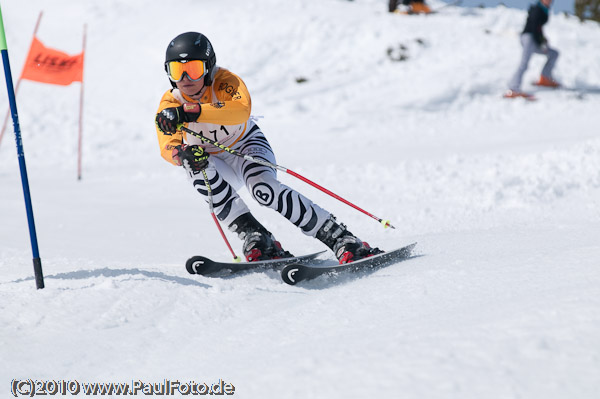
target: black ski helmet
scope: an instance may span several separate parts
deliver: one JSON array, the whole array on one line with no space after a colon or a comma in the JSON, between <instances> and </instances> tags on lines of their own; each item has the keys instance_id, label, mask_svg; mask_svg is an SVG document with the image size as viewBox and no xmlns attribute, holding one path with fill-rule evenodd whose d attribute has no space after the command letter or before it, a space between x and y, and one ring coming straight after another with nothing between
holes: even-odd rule
<instances>
[{"instance_id":1,"label":"black ski helmet","mask_svg":"<svg viewBox=\"0 0 600 399\"><path fill-rule=\"evenodd\" d=\"M216 65L216 56L212 45L206 36L197 32L186 32L173 39L168 46L166 51L165 70L167 70L167 63L171 61L184 60L201 60L206 62L207 73L204 82L206 86L211 86ZM173 87L177 86L169 79Z\"/></svg>"}]
</instances>

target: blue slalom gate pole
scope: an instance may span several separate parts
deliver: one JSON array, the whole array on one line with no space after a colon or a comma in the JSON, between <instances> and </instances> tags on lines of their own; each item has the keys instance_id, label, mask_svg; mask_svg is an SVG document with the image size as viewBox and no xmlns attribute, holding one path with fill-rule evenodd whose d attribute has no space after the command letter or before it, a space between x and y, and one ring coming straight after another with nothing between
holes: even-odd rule
<instances>
[{"instance_id":1,"label":"blue slalom gate pole","mask_svg":"<svg viewBox=\"0 0 600 399\"><path fill-rule=\"evenodd\" d=\"M5 33L1 8L0 6L0 49L2 56L9 100L14 129L19 164L27 214L33 257L33 262L36 285L37 289L44 289L44 284L42 266L39 252L32 205L24 153L19 123L15 96L9 60Z\"/></svg>"}]
</instances>

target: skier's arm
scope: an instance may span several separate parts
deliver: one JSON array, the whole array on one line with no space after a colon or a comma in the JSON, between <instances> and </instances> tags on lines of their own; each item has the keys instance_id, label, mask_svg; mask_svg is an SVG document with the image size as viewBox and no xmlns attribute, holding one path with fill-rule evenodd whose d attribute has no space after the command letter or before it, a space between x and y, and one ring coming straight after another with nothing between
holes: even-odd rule
<instances>
[{"instance_id":1,"label":"skier's arm","mask_svg":"<svg viewBox=\"0 0 600 399\"><path fill-rule=\"evenodd\" d=\"M173 159L172 154L173 149L183 143L183 133L179 130L172 134L166 133L161 130L157 124L156 128L161 155L164 159L177 166L179 164ZM158 113L167 108L182 106L173 96L169 90L161 100L157 113Z\"/></svg>"},{"instance_id":2,"label":"skier's arm","mask_svg":"<svg viewBox=\"0 0 600 399\"><path fill-rule=\"evenodd\" d=\"M201 114L197 121L225 125L230 125L243 124L249 119L251 111L251 100L249 92L243 81L236 75L224 69L220 69L215 78L215 82L213 86L218 103L211 103L201 104L202 110Z\"/></svg>"},{"instance_id":3,"label":"skier's arm","mask_svg":"<svg viewBox=\"0 0 600 399\"><path fill-rule=\"evenodd\" d=\"M220 69L215 76L215 81L212 87L215 91L214 95L217 100L215 103L204 103L200 104L200 116L194 120L199 123L211 123L223 125L234 125L246 123L250 117L251 107L251 99L247 88L243 81L236 75L224 69ZM183 143L183 133L179 129L171 134L160 129L158 125L156 127L162 158L177 166L177 162L173 160L172 153L173 148ZM169 90L162 98L158 109L157 114L168 108L176 108L182 105L173 95Z\"/></svg>"}]
</instances>

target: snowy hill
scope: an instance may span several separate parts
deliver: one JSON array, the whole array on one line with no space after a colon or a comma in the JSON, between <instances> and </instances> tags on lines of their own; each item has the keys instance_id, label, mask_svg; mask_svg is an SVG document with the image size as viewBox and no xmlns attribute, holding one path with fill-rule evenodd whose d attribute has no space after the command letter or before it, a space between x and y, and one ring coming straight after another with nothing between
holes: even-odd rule
<instances>
[{"instance_id":1,"label":"snowy hill","mask_svg":"<svg viewBox=\"0 0 600 399\"><path fill-rule=\"evenodd\" d=\"M538 77L544 58L533 58L524 85L540 99L535 103L501 98L520 57L519 37L527 12L503 7L487 9L447 7L437 15L411 17L388 14L385 0L218 1L53 1L3 2L2 7L13 76L19 75L39 12L44 11L38 36L46 45L74 54L81 51L83 23L87 23L83 180L75 180L79 84L63 87L22 82L18 104L46 287L35 291L27 225L13 135L9 128L0 146L0 392L7 397L13 378L88 382L226 382L235 386L235 398L595 398L600 387L600 271L600 25L553 13L544 32L560 53L555 76L566 89L538 91L529 84ZM199 254L222 260L231 258L204 204L183 173L160 158L154 130L154 116L161 94L170 87L162 66L167 43L178 34L192 30L204 32L214 44L219 64L243 76L252 94L253 114L275 150L278 162L312 179L375 214L392 221L397 230L384 230L374 221L286 174L280 178L338 216L358 236L386 250L416 241L420 257L367 274L323 278L291 288L274 271L219 279L188 275L183 265L188 256ZM322 243L306 237L280 216L249 201L254 212L291 252L301 254L324 249ZM7 109L6 94L1 95L0 109ZM241 242L229 235L238 252Z\"/></svg>"}]
</instances>

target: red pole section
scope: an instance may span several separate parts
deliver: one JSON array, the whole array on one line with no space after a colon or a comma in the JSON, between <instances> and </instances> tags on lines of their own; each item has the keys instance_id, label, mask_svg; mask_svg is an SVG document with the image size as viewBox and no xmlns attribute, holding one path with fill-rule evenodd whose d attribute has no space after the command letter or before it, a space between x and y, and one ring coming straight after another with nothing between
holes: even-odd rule
<instances>
[{"instance_id":1,"label":"red pole section","mask_svg":"<svg viewBox=\"0 0 600 399\"><path fill-rule=\"evenodd\" d=\"M389 220L384 220L374 215L352 203L343 198L329 190L310 180L289 169L285 169L285 172L295 177L316 188L338 200L355 209L378 221L380 223L386 228L389 227L396 229L390 222Z\"/></svg>"},{"instance_id":2,"label":"red pole section","mask_svg":"<svg viewBox=\"0 0 600 399\"><path fill-rule=\"evenodd\" d=\"M216 225L223 239L231 253L233 257L235 262L239 262L242 260L235 253L228 240L215 214L213 202L212 191L206 171L202 170L203 176L208 193L209 205L209 210Z\"/></svg>"},{"instance_id":3,"label":"red pole section","mask_svg":"<svg viewBox=\"0 0 600 399\"><path fill-rule=\"evenodd\" d=\"M228 240L225 235L223 230L214 212L215 211L211 211L211 214L215 222L222 237L233 257L235 262L240 262L240 258L236 255Z\"/></svg>"}]
</instances>

